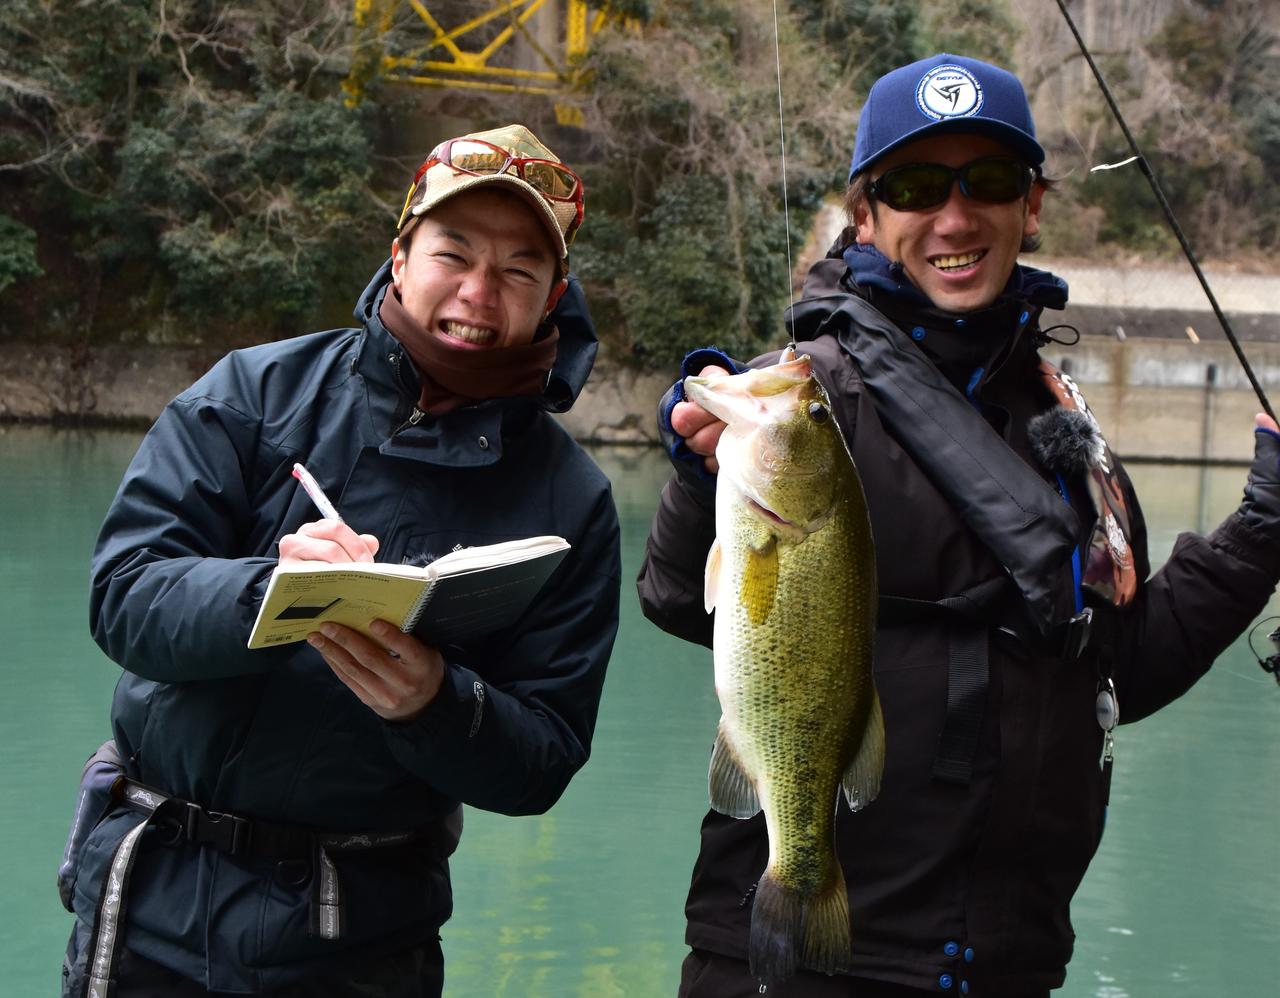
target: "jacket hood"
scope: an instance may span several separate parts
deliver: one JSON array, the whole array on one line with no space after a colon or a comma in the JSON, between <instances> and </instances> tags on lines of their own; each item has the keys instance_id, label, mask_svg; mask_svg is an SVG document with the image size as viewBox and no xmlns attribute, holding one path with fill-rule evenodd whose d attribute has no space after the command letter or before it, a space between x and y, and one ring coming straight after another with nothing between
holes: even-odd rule
<instances>
[{"instance_id":1,"label":"jacket hood","mask_svg":"<svg viewBox=\"0 0 1280 998\"><path fill-rule=\"evenodd\" d=\"M598 339L579 280L571 273L568 278L569 285L548 320L556 326L560 334L555 360L539 402L540 406L548 411L560 413L568 411L582 390L591 372L598 348ZM367 329L384 329L378 314L382 298L391 283L391 258L387 259L375 274L361 295L354 311L356 321Z\"/></svg>"},{"instance_id":2,"label":"jacket hood","mask_svg":"<svg viewBox=\"0 0 1280 998\"><path fill-rule=\"evenodd\" d=\"M1045 308L1061 309L1066 305L1067 283L1049 272L1016 265L1001 295L989 306L972 312L954 312L937 308L907 278L901 264L892 261L873 247L853 244L844 248L838 245L812 266L805 280L803 298L789 312L789 325L796 338L816 337L831 309L831 298L850 295L872 306L879 314L903 331L961 393L969 396L1004 364L1024 339L1026 329L1038 329L1040 316Z\"/></svg>"},{"instance_id":3,"label":"jacket hood","mask_svg":"<svg viewBox=\"0 0 1280 998\"><path fill-rule=\"evenodd\" d=\"M932 303L910 281L901 263L892 261L872 246L852 242L840 252L833 251L830 255L839 256L848 267L854 283L861 288L888 295L916 307L933 308ZM1000 297L1016 299L1043 308L1063 309L1067 301L1068 287L1064 280L1046 271L1018 264L1014 268Z\"/></svg>"}]
</instances>

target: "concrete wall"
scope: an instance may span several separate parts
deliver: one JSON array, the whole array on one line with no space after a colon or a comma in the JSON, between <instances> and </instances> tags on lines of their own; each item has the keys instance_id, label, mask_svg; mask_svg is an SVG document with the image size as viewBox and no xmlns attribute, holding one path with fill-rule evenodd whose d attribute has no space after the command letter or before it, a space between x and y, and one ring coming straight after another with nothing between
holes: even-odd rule
<instances>
[{"instance_id":1,"label":"concrete wall","mask_svg":"<svg viewBox=\"0 0 1280 998\"><path fill-rule=\"evenodd\" d=\"M1246 461L1251 457L1253 416L1261 407L1226 342L1192 343L1186 340L1093 335L1070 347L1048 346L1043 354L1077 380L1115 450L1124 457L1181 460ZM10 345L0 352L0 420L73 421L80 412L91 422L149 424L171 398L201 374L217 357L198 350L149 348L77 351ZM579 439L619 444L656 444L655 405L676 373L643 373L602 359L577 406L561 418L567 429ZM1264 384L1280 385L1280 342L1245 343L1250 361ZM1214 383L1207 384L1210 364L1214 369Z\"/></svg>"},{"instance_id":2,"label":"concrete wall","mask_svg":"<svg viewBox=\"0 0 1280 998\"><path fill-rule=\"evenodd\" d=\"M1187 340L1148 339L1136 340L1086 336L1074 347L1047 346L1042 355L1070 374L1080 386L1114 450L1124 457L1184 460L1247 461L1253 453L1253 417L1262 408L1230 346L1224 342L1193 344ZM1247 359L1264 386L1280 384L1280 343L1245 343Z\"/></svg>"}]
</instances>

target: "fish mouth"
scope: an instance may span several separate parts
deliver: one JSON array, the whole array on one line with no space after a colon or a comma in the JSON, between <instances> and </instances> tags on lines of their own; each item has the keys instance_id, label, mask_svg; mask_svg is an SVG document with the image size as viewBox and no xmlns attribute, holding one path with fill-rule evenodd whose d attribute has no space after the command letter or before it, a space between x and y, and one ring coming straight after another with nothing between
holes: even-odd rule
<instances>
[{"instance_id":1,"label":"fish mouth","mask_svg":"<svg viewBox=\"0 0 1280 998\"><path fill-rule=\"evenodd\" d=\"M795 526L791 522L780 516L772 510L755 499L747 497L746 503L756 512L768 520L775 523L786 526Z\"/></svg>"},{"instance_id":2,"label":"fish mouth","mask_svg":"<svg viewBox=\"0 0 1280 998\"><path fill-rule=\"evenodd\" d=\"M801 540L824 527L831 518L835 510L835 506L819 511L815 510L812 518L798 521L785 518L753 496L743 492L741 497L747 509L763 521L777 529L779 536L795 541Z\"/></svg>"}]
</instances>

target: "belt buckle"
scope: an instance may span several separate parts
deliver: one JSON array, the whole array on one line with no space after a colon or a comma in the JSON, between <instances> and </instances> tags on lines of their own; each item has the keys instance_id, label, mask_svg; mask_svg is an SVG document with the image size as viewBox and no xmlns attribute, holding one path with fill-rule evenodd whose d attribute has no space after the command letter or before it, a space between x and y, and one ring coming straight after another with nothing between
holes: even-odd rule
<instances>
[{"instance_id":1,"label":"belt buckle","mask_svg":"<svg viewBox=\"0 0 1280 998\"><path fill-rule=\"evenodd\" d=\"M233 856L243 855L248 849L251 826L247 819L232 814L207 810L193 802L187 802L183 829L186 840L194 844L209 845Z\"/></svg>"},{"instance_id":2,"label":"belt buckle","mask_svg":"<svg viewBox=\"0 0 1280 998\"><path fill-rule=\"evenodd\" d=\"M1092 625L1092 607L1085 609L1066 622L1062 651L1063 658L1071 662L1080 657L1088 643Z\"/></svg>"}]
</instances>

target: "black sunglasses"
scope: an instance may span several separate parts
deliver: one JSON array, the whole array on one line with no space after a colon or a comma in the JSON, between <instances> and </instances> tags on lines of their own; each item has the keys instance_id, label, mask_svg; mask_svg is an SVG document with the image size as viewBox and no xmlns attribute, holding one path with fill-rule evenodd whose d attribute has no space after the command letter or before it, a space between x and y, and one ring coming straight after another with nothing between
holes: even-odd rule
<instances>
[{"instance_id":1,"label":"black sunglasses","mask_svg":"<svg viewBox=\"0 0 1280 998\"><path fill-rule=\"evenodd\" d=\"M972 161L956 169L939 163L912 163L890 169L868 186L869 195L897 211L918 211L942 205L949 197L953 183L958 180L961 192L967 197L984 203L999 204L1011 202L1028 194L1036 173L1032 168L1016 160L1003 157L988 157Z\"/></svg>"}]
</instances>

